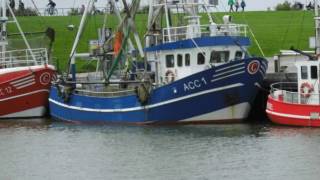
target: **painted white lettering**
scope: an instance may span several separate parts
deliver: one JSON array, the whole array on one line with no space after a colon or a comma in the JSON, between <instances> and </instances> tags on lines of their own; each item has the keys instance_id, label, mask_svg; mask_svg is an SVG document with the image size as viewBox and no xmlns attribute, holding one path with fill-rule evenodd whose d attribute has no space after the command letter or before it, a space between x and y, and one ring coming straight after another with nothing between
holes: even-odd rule
<instances>
[{"instance_id":1,"label":"painted white lettering","mask_svg":"<svg viewBox=\"0 0 320 180\"><path fill-rule=\"evenodd\" d=\"M184 84L184 90L185 92L188 91L200 88L203 86L207 85L207 82L205 78L203 77L200 79L196 79L192 81L185 83Z\"/></svg>"},{"instance_id":2,"label":"painted white lettering","mask_svg":"<svg viewBox=\"0 0 320 180\"><path fill-rule=\"evenodd\" d=\"M12 88L11 87L7 87L6 89L5 87L5 91L7 94L11 94L12 92Z\"/></svg>"},{"instance_id":3,"label":"painted white lettering","mask_svg":"<svg viewBox=\"0 0 320 180\"><path fill-rule=\"evenodd\" d=\"M188 86L191 90L195 89L194 82L190 82L189 81Z\"/></svg>"},{"instance_id":4,"label":"painted white lettering","mask_svg":"<svg viewBox=\"0 0 320 180\"><path fill-rule=\"evenodd\" d=\"M195 87L200 88L201 86L201 85L199 80L195 80L194 83Z\"/></svg>"},{"instance_id":5,"label":"painted white lettering","mask_svg":"<svg viewBox=\"0 0 320 180\"><path fill-rule=\"evenodd\" d=\"M201 79L204 85L207 85L207 82L205 78L204 77L202 78Z\"/></svg>"},{"instance_id":6,"label":"painted white lettering","mask_svg":"<svg viewBox=\"0 0 320 180\"><path fill-rule=\"evenodd\" d=\"M3 96L13 93L12 87L8 86L10 87L2 88L0 90L0 96Z\"/></svg>"},{"instance_id":7,"label":"painted white lettering","mask_svg":"<svg viewBox=\"0 0 320 180\"><path fill-rule=\"evenodd\" d=\"M189 91L190 90L188 86L185 84L184 85L184 91Z\"/></svg>"}]
</instances>

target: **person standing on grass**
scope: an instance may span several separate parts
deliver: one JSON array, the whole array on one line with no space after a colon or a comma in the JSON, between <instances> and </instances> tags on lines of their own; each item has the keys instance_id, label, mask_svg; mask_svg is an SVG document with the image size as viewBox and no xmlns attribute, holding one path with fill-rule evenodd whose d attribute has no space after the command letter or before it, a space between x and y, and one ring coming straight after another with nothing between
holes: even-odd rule
<instances>
[{"instance_id":1,"label":"person standing on grass","mask_svg":"<svg viewBox=\"0 0 320 180\"><path fill-rule=\"evenodd\" d=\"M82 3L80 10L80 14L84 14L85 9L85 5L83 4Z\"/></svg>"},{"instance_id":2,"label":"person standing on grass","mask_svg":"<svg viewBox=\"0 0 320 180\"><path fill-rule=\"evenodd\" d=\"M23 4L22 0L19 0L19 3L18 10L22 12L25 10L24 2Z\"/></svg>"},{"instance_id":3,"label":"person standing on grass","mask_svg":"<svg viewBox=\"0 0 320 180\"><path fill-rule=\"evenodd\" d=\"M236 12L238 12L238 10L240 6L239 0L236 0L235 3Z\"/></svg>"},{"instance_id":4,"label":"person standing on grass","mask_svg":"<svg viewBox=\"0 0 320 180\"><path fill-rule=\"evenodd\" d=\"M246 4L244 0L242 0L241 2L241 6L243 13L246 6Z\"/></svg>"},{"instance_id":5,"label":"person standing on grass","mask_svg":"<svg viewBox=\"0 0 320 180\"><path fill-rule=\"evenodd\" d=\"M228 4L230 7L229 13L230 12L234 12L233 6L235 2L233 1L235 0L228 0Z\"/></svg>"},{"instance_id":6,"label":"person standing on grass","mask_svg":"<svg viewBox=\"0 0 320 180\"><path fill-rule=\"evenodd\" d=\"M10 8L14 11L15 7L15 0L10 0L9 4Z\"/></svg>"}]
</instances>

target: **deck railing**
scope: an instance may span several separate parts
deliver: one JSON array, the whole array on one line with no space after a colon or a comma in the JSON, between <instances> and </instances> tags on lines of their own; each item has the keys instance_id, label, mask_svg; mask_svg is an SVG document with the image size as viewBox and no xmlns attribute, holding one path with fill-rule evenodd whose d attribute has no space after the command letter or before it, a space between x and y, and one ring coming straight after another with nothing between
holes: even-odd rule
<instances>
[{"instance_id":1,"label":"deck railing","mask_svg":"<svg viewBox=\"0 0 320 180\"><path fill-rule=\"evenodd\" d=\"M46 48L40 48L38 49L32 49L14 50L10 51L0 52L0 68L5 68L20 67L37 65L41 65L48 64L48 56Z\"/></svg>"},{"instance_id":2,"label":"deck railing","mask_svg":"<svg viewBox=\"0 0 320 180\"><path fill-rule=\"evenodd\" d=\"M239 24L213 24L211 25L200 25L202 26L194 25L182 26L178 27L164 28L162 32L163 36L163 42L171 42L193 38L209 36L219 36L223 35L236 36L247 36L247 25Z\"/></svg>"},{"instance_id":3,"label":"deck railing","mask_svg":"<svg viewBox=\"0 0 320 180\"><path fill-rule=\"evenodd\" d=\"M91 85L91 89L93 90L81 89L77 89L76 88L75 93L87 96L100 97L117 97L122 96L131 95L135 94L135 90L133 89L125 90L121 90L120 88L114 91L111 90L107 91L104 90L104 87L101 87L101 85L96 85L98 86Z\"/></svg>"},{"instance_id":4,"label":"deck railing","mask_svg":"<svg viewBox=\"0 0 320 180\"><path fill-rule=\"evenodd\" d=\"M165 2L161 0L155 0L153 6L157 7L166 5L169 6L175 7L179 6L186 7L196 7L200 6L215 7L217 4L218 6L218 0L211 0L207 1L199 0L188 0L188 2L187 2L184 0L166 0Z\"/></svg>"},{"instance_id":5,"label":"deck railing","mask_svg":"<svg viewBox=\"0 0 320 180\"><path fill-rule=\"evenodd\" d=\"M315 93L313 92L307 95L306 94L302 94L298 92L298 83L290 82L283 82L279 83L276 83L271 85L270 96L271 94L272 98L286 103L299 104L319 105L320 103L320 95L319 93Z\"/></svg>"}]
</instances>

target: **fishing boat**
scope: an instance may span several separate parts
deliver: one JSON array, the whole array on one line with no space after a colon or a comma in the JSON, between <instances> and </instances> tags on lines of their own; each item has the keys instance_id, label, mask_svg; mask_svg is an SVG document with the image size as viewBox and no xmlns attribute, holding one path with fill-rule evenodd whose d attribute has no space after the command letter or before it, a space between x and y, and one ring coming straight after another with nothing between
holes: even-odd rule
<instances>
[{"instance_id":1,"label":"fishing boat","mask_svg":"<svg viewBox=\"0 0 320 180\"><path fill-rule=\"evenodd\" d=\"M27 40L26 35L22 30L13 11L6 0L3 0L1 6L2 6L1 11L2 16L0 22L1 26L0 41L0 118L39 117L45 115L48 104L48 99L51 79L55 76L55 70L53 66L48 64L48 53L46 48L32 48ZM23 42L22 43L16 39L12 41L8 40L8 36L17 36L17 34L11 34L7 33L7 23L15 23ZM10 14L10 21L6 14ZM20 48L23 44L25 48ZM47 32L53 32L52 29ZM16 46L20 46L17 49Z\"/></svg>"},{"instance_id":2,"label":"fishing boat","mask_svg":"<svg viewBox=\"0 0 320 180\"><path fill-rule=\"evenodd\" d=\"M266 113L271 121L277 124L286 125L296 126L315 127L320 127L320 97L319 72L320 66L319 62L320 48L320 36L319 29L320 25L319 8L318 2L319 1L315 0L315 10L316 37L315 39L316 55L312 56L309 55L309 60L301 61L295 63L297 71L297 82L278 82L271 85L271 89L270 94L268 97Z\"/></svg>"},{"instance_id":3,"label":"fishing boat","mask_svg":"<svg viewBox=\"0 0 320 180\"><path fill-rule=\"evenodd\" d=\"M122 26L112 33L113 42L113 52L105 51L106 47L110 47L110 40L103 35L98 36L103 38L97 41L103 49L99 48L93 52L97 52L98 64L103 66L103 76L98 82L96 76L92 76L85 81L75 73L76 60L86 55L82 53L76 53L75 48L81 34L80 29L70 56L68 72L66 76L60 79L52 86L49 100L51 117L59 120L82 123L120 123L143 124L180 123L216 123L239 122L247 118L253 102L266 73L267 61L260 57L251 57L247 50L250 45L247 26L232 23L230 16L224 16L222 24L216 24L211 16L211 12L214 6L213 1L183 0L171 1L153 0L149 1L149 12L147 26L147 31L145 35L145 48L141 46L134 22L135 13L140 1L134 1L129 8L124 0L122 2L126 13L126 17L121 17L119 10L114 10ZM209 25L200 24L201 17L200 13L208 15ZM129 37L135 38L136 49L132 50L132 42ZM123 59L131 65L127 68L119 68L124 64ZM85 13L80 24L82 28L86 17ZM115 7L116 1L110 1ZM133 32L132 37L127 32ZM93 57L91 52L89 58Z\"/></svg>"}]
</instances>

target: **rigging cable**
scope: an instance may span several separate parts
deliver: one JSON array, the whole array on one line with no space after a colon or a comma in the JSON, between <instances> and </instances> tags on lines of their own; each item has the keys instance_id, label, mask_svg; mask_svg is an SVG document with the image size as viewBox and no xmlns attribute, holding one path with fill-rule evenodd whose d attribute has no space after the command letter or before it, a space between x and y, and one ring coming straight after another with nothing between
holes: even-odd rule
<instances>
[{"instance_id":1,"label":"rigging cable","mask_svg":"<svg viewBox=\"0 0 320 180\"><path fill-rule=\"evenodd\" d=\"M71 25L73 18L73 14L70 14L70 17L68 25L69 27ZM72 8L73 6L73 10L75 10L75 4L76 0L74 0L73 3ZM72 10L71 9L71 11L72 11Z\"/></svg>"},{"instance_id":2,"label":"rigging cable","mask_svg":"<svg viewBox=\"0 0 320 180\"><path fill-rule=\"evenodd\" d=\"M289 24L288 24L285 32L283 36L281 37L283 37L281 41L280 48L283 48L285 42L286 42L290 26L291 26L294 18L294 12L296 11L292 11L292 13L290 15Z\"/></svg>"},{"instance_id":3,"label":"rigging cable","mask_svg":"<svg viewBox=\"0 0 320 180\"><path fill-rule=\"evenodd\" d=\"M300 25L300 30L299 34L302 35L302 34L304 30L304 26L303 25L305 21L305 19L306 11L303 11L302 18ZM300 46L301 40L303 36L299 36L297 38L297 48L301 47Z\"/></svg>"},{"instance_id":4,"label":"rigging cable","mask_svg":"<svg viewBox=\"0 0 320 180\"><path fill-rule=\"evenodd\" d=\"M67 42L70 42L68 38L62 38L64 39L64 43L63 44L64 46L63 51L64 49L64 54L68 56L63 58L67 59L68 59L69 46L68 48L69 43ZM73 24L72 25L73 19L74 14L71 13L70 16L69 21L67 25L68 30L71 31L75 28ZM76 0L73 1L72 9L75 10L75 4ZM71 37L73 36L69 36L67 37ZM59 66L58 69L60 68Z\"/></svg>"},{"instance_id":5,"label":"rigging cable","mask_svg":"<svg viewBox=\"0 0 320 180\"><path fill-rule=\"evenodd\" d=\"M242 17L246 25L247 24L248 26L247 27L250 33L258 48L262 56L265 57L265 55L260 45L260 44L255 36L255 35L251 27L250 27L246 17L245 14L246 13L242 13Z\"/></svg>"},{"instance_id":6,"label":"rigging cable","mask_svg":"<svg viewBox=\"0 0 320 180\"><path fill-rule=\"evenodd\" d=\"M44 25L47 26L48 26L48 25L45 20L43 16L41 14L37 6L34 1L35 0L31 0L32 3L37 13L40 17L40 22L43 27Z\"/></svg>"}]
</instances>

